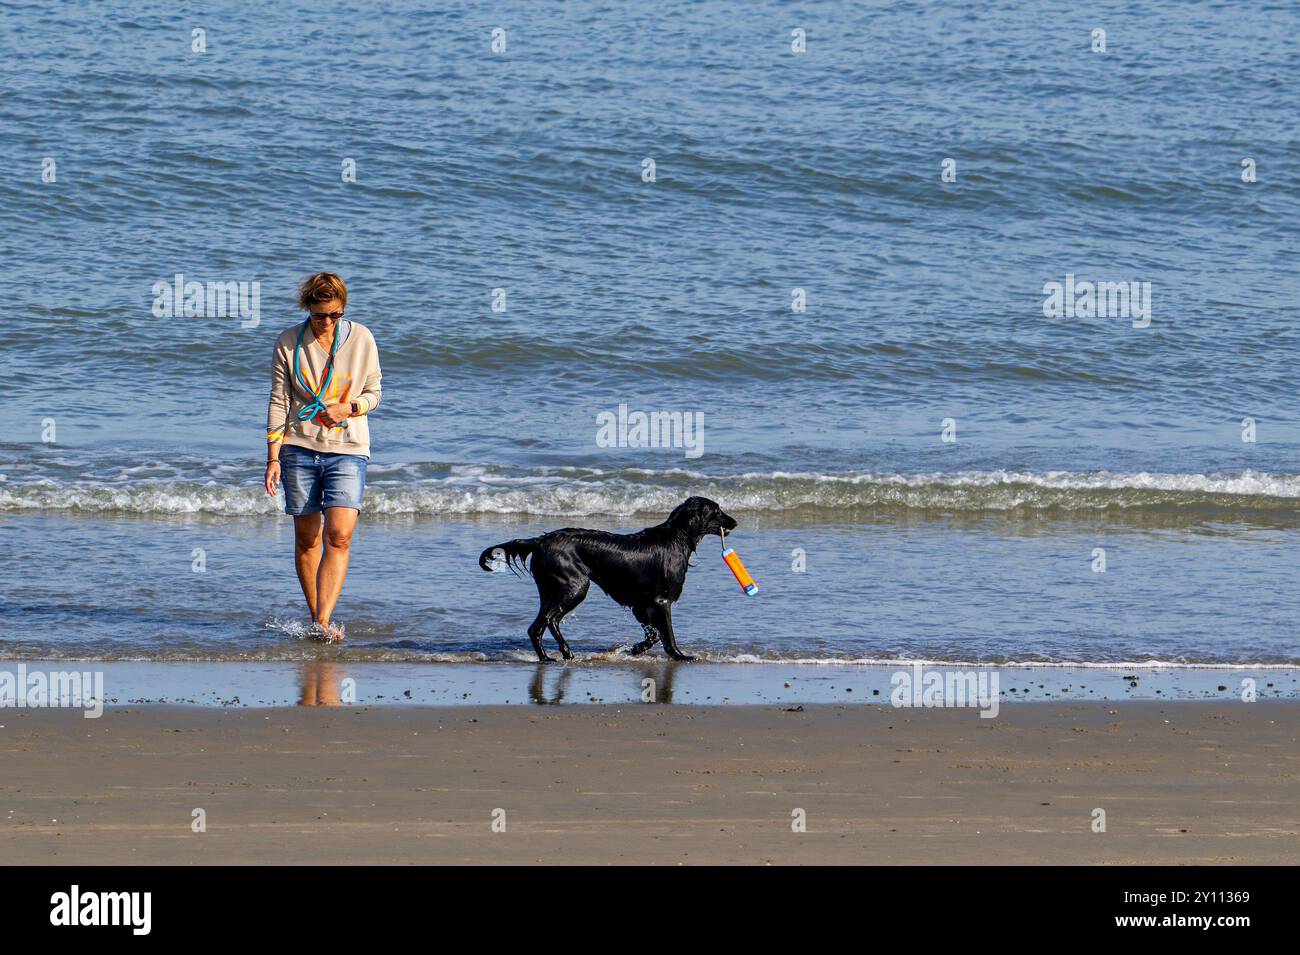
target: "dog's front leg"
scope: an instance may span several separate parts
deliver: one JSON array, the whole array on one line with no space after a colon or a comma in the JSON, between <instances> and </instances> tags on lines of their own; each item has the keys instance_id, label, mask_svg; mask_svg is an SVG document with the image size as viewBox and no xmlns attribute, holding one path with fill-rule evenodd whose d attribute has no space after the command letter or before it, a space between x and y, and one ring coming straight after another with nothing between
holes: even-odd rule
<instances>
[{"instance_id":1,"label":"dog's front leg","mask_svg":"<svg viewBox=\"0 0 1300 955\"><path fill-rule=\"evenodd\" d=\"M675 660L682 661L690 661L696 658L681 652L677 645L671 617L671 601L661 598L656 603L651 615L652 622L659 631L663 641L665 651Z\"/></svg>"}]
</instances>

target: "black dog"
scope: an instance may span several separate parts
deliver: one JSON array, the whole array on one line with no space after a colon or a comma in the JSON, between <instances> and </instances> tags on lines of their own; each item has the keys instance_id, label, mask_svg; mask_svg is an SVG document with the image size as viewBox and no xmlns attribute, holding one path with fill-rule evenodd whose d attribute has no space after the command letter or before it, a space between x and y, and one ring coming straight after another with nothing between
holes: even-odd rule
<instances>
[{"instance_id":1,"label":"black dog","mask_svg":"<svg viewBox=\"0 0 1300 955\"><path fill-rule=\"evenodd\" d=\"M632 647L633 655L643 653L661 639L667 653L676 660L692 660L678 649L671 619L671 605L680 598L688 568L688 558L705 535L736 529L737 523L712 500L693 496L678 506L662 524L629 534L574 528L560 529L535 538L514 540L486 549L479 558L479 566L487 572L503 560L512 571L530 557L527 567L537 584L541 608L527 632L541 661L554 660L545 653L541 640L543 631L549 629L565 659L572 659L572 653L559 628L559 622L585 598L592 581L620 605L630 608L645 632L645 639Z\"/></svg>"}]
</instances>

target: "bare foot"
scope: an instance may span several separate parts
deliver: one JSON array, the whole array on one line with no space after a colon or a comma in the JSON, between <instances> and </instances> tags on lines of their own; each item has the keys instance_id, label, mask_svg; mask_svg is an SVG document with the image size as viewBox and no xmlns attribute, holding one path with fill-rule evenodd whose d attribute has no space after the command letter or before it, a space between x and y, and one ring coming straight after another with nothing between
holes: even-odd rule
<instances>
[{"instance_id":1,"label":"bare foot","mask_svg":"<svg viewBox=\"0 0 1300 955\"><path fill-rule=\"evenodd\" d=\"M344 627L340 624L313 622L308 635L313 639L326 643L342 642L345 638Z\"/></svg>"}]
</instances>

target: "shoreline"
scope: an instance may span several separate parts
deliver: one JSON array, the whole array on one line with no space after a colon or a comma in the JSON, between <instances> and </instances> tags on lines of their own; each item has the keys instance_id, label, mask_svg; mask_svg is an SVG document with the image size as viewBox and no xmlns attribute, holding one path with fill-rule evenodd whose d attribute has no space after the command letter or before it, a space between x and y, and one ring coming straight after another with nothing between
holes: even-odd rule
<instances>
[{"instance_id":1,"label":"shoreline","mask_svg":"<svg viewBox=\"0 0 1300 955\"><path fill-rule=\"evenodd\" d=\"M1299 708L1285 703L1171 705L1163 702L1047 703L1006 708L990 721L968 710L840 706L499 706L231 709L167 706L110 709L96 721L67 710L4 711L0 716L0 751L6 766L0 851L10 864L410 864L414 863L781 864L1292 864L1300 857ZM192 831L196 811L201 809L206 832ZM1098 808L1105 813L1106 831L1094 831ZM801 811L807 831L792 828Z\"/></svg>"},{"instance_id":2,"label":"shoreline","mask_svg":"<svg viewBox=\"0 0 1300 955\"><path fill-rule=\"evenodd\" d=\"M1064 666L985 666L950 664L853 665L792 663L675 663L658 657L562 663L387 663L320 660L249 662L162 662L73 660L0 660L0 714L18 709L19 687L30 680L53 685L58 674L80 674L87 687L98 679L106 708L143 705L183 705L213 708L263 708L283 706L456 706L545 704L808 705L843 704L890 706L895 690L935 675L957 679L970 674L983 680L982 698L955 701L956 705L1006 705L1074 701L1241 702L1251 688L1257 700L1300 700L1300 667ZM920 702L919 696L903 692L904 706Z\"/></svg>"}]
</instances>

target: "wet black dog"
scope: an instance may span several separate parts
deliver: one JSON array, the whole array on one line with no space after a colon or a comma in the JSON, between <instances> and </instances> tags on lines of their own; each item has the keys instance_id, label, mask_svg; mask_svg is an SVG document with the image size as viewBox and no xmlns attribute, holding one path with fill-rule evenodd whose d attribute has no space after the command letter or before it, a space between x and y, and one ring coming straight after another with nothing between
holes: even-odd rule
<instances>
[{"instance_id":1,"label":"wet black dog","mask_svg":"<svg viewBox=\"0 0 1300 955\"><path fill-rule=\"evenodd\" d=\"M704 536L733 530L738 524L713 501L702 497L691 497L677 507L662 524L629 534L615 534L598 530L569 528L553 531L536 538L512 540L486 549L479 558L479 566L487 572L504 563L513 570L528 558L527 567L537 584L541 608L527 632L541 661L553 660L544 651L541 640L544 629L551 631L565 660L573 658L572 653L559 628L559 622L585 598L592 581L614 600L631 611L643 628L646 638L632 647L633 655L643 653L662 639L665 651L676 660L693 660L678 649L672 623L670 606L680 598L688 568L689 557Z\"/></svg>"}]
</instances>

